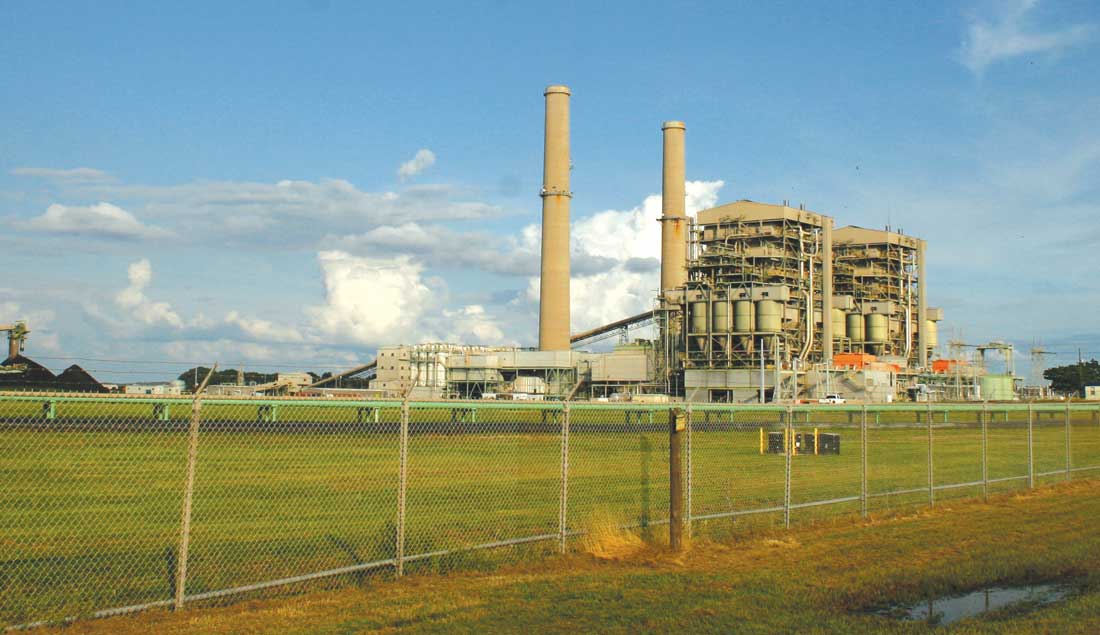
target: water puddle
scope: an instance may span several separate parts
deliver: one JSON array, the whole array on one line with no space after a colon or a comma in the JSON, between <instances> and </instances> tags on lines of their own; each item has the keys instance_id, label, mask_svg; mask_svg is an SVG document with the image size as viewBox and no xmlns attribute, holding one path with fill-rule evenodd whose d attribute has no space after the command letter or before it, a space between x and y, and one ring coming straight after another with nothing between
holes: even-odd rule
<instances>
[{"instance_id":1,"label":"water puddle","mask_svg":"<svg viewBox=\"0 0 1100 635\"><path fill-rule=\"evenodd\" d=\"M1073 591L1072 587L1064 584L1041 584L1009 587L991 587L975 591L964 595L940 597L908 605L895 605L884 610L875 611L876 614L906 621L918 621L939 626L945 626L961 619L1019 604L1036 605L1045 605L1064 599Z\"/></svg>"}]
</instances>

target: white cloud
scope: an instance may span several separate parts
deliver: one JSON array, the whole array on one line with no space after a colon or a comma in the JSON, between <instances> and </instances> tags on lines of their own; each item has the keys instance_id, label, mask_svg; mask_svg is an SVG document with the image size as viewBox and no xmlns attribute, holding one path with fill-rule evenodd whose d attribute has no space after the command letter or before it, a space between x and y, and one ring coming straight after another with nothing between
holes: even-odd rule
<instances>
[{"instance_id":1,"label":"white cloud","mask_svg":"<svg viewBox=\"0 0 1100 635\"><path fill-rule=\"evenodd\" d=\"M388 258L359 257L340 251L325 251L318 254L324 277L326 293L326 305L307 309L315 327L328 338L368 345L407 341L418 338L417 326L432 298L432 293L422 280L423 266L407 255Z\"/></svg>"},{"instance_id":2,"label":"white cloud","mask_svg":"<svg viewBox=\"0 0 1100 635\"><path fill-rule=\"evenodd\" d=\"M82 167L67 169L36 167L18 167L10 171L12 175L46 179L54 181L71 183L80 182L93 182L112 181L113 177L108 173L94 168Z\"/></svg>"},{"instance_id":3,"label":"white cloud","mask_svg":"<svg viewBox=\"0 0 1100 635\"><path fill-rule=\"evenodd\" d=\"M343 251L326 251L318 254L325 280L326 304L306 309L318 338L330 342L346 342L372 347L389 344L441 341L488 344L509 343L500 324L482 305L472 304L453 309L446 308L447 293L442 281L424 280L424 265L410 256L379 257L355 256Z\"/></svg>"},{"instance_id":4,"label":"white cloud","mask_svg":"<svg viewBox=\"0 0 1100 635\"><path fill-rule=\"evenodd\" d=\"M434 164L436 160L436 155L429 149L420 149L409 161L405 162L399 167L398 172L399 177L404 180L420 173Z\"/></svg>"},{"instance_id":5,"label":"white cloud","mask_svg":"<svg viewBox=\"0 0 1100 635\"><path fill-rule=\"evenodd\" d=\"M162 228L145 225L127 211L109 203L102 202L89 206L68 206L60 204L51 204L42 215L17 224L17 226L27 229L44 232L81 235L95 235L114 238L133 239L147 239L169 237L172 233Z\"/></svg>"},{"instance_id":6,"label":"white cloud","mask_svg":"<svg viewBox=\"0 0 1100 635\"><path fill-rule=\"evenodd\" d=\"M408 222L395 226L382 226L360 234L341 236L328 236L321 243L333 248L352 253L390 256L404 254L415 255L428 265L446 268L466 267L503 275L520 276L537 275L539 263L539 227L535 225L525 227L518 236L504 236L481 231L460 232L435 224Z\"/></svg>"},{"instance_id":7,"label":"white cloud","mask_svg":"<svg viewBox=\"0 0 1100 635\"><path fill-rule=\"evenodd\" d=\"M641 205L625 211L609 210L575 221L572 228L571 323L574 332L596 327L650 309L659 287L659 272L661 195L646 196ZM689 181L686 185L686 212L692 217L700 210L714 206L724 182L720 181ZM531 277L524 295L529 302L537 304L539 296L539 278ZM524 232L537 244L537 226L530 226ZM588 262L590 266L579 268L574 265Z\"/></svg>"},{"instance_id":8,"label":"white cloud","mask_svg":"<svg viewBox=\"0 0 1100 635\"><path fill-rule=\"evenodd\" d=\"M152 269L149 260L144 258L129 265L128 270L129 286L117 293L114 301L118 307L126 311L129 317L146 326L159 326L166 325L176 329L184 328L184 323L180 316L172 309L171 305L165 302L155 302L146 297L144 292L152 279Z\"/></svg>"},{"instance_id":9,"label":"white cloud","mask_svg":"<svg viewBox=\"0 0 1100 635\"><path fill-rule=\"evenodd\" d=\"M476 189L446 184L424 184L405 187L397 191L365 192L346 180L323 179L315 182L287 180L270 183L225 181L219 182L198 182L167 186L129 185L93 185L84 187L79 193L129 204L147 217L162 219L167 223L186 223L187 231L180 235L203 235L206 242L212 237L224 242L254 242L268 247L281 244L314 246L314 241L334 232L346 232L349 227L365 230L402 223L433 221L473 220L500 215L502 211L499 207L480 201Z\"/></svg>"},{"instance_id":10,"label":"white cloud","mask_svg":"<svg viewBox=\"0 0 1100 635\"><path fill-rule=\"evenodd\" d=\"M51 328L56 316L55 311L48 309L28 309L19 303L11 301L0 302L0 324L8 324L18 321L24 321L30 332L25 345L28 350L44 350L57 353L61 349L59 335ZM2 355L7 356L6 339L2 341L5 346Z\"/></svg>"},{"instance_id":11,"label":"white cloud","mask_svg":"<svg viewBox=\"0 0 1100 635\"><path fill-rule=\"evenodd\" d=\"M443 321L448 329L447 334L443 339L450 342L477 344L500 344L505 342L505 335L498 322L488 314L482 305L468 305L456 310L446 310L442 312Z\"/></svg>"},{"instance_id":12,"label":"white cloud","mask_svg":"<svg viewBox=\"0 0 1100 635\"><path fill-rule=\"evenodd\" d=\"M1038 4L1040 0L1012 0L1002 5L999 15L991 20L972 18L960 51L961 62L976 74L981 74L989 66L999 61L1027 54L1055 53L1086 42L1094 32L1093 25L1081 24L1058 29L1044 31L1028 29L1029 15Z\"/></svg>"},{"instance_id":13,"label":"white cloud","mask_svg":"<svg viewBox=\"0 0 1100 635\"><path fill-rule=\"evenodd\" d=\"M224 321L228 325L236 326L250 339L266 342L298 343L304 341L306 338L300 329L290 326L277 324L270 321L258 318L251 318L243 316L234 310L227 314Z\"/></svg>"}]
</instances>

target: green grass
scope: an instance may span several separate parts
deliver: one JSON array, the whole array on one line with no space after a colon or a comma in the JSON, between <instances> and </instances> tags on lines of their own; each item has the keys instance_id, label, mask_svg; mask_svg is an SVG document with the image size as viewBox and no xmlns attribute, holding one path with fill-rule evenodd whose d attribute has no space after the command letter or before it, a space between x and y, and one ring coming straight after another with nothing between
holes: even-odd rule
<instances>
[{"instance_id":1,"label":"green grass","mask_svg":"<svg viewBox=\"0 0 1100 635\"><path fill-rule=\"evenodd\" d=\"M743 535L724 541L694 541L683 554L674 554L657 545L642 546L605 561L583 552L479 572L412 575L398 582L367 581L337 589L214 605L192 606L179 613L157 610L131 616L83 621L48 631L72 635L125 635L154 632L206 635L253 633L308 634L433 633L760 633L929 634L945 631L926 624L897 622L870 612L878 606L964 592L992 585L1062 581L1073 583L1078 591L1064 601L1043 607L1023 607L958 622L946 632L982 635L1029 633L1090 634L1100 631L1100 536L1093 523L1100 514L1100 482L1083 481L980 501L961 502L912 515L876 514L866 521L851 520Z\"/></svg>"},{"instance_id":2,"label":"green grass","mask_svg":"<svg viewBox=\"0 0 1100 635\"><path fill-rule=\"evenodd\" d=\"M47 427L0 429L0 624L87 614L93 610L171 598L187 452L188 403L173 404L168 422L150 423L150 403L61 402ZM209 403L199 445L187 592L200 593L394 557L399 463L398 410L387 405L376 422L358 412L361 405L279 403L278 422L258 421L256 405ZM561 438L551 408L488 407L477 411L479 423L524 423L522 431L459 432L470 427L454 417L450 408L414 409L408 448L405 555L455 549L519 537L557 533L561 487ZM627 423L621 409L577 408L571 415L567 517L570 531L583 531L591 519L610 517L624 524L645 525L668 519L668 435L661 424L662 409ZM780 431L780 412L700 408L691 440L692 514L700 516L783 506L785 456L759 454L759 427ZM926 413L889 409L869 428L867 477L872 511L928 503L927 492L877 496L894 490L927 488L928 466ZM836 432L842 436L841 456L791 456L791 504L859 495L861 482L860 413L852 409L823 409L794 420L797 432ZM951 412L946 426L934 415L933 476L937 485L980 480L981 430L971 413ZM994 418L988 433L989 478L1027 474L1027 431L1015 411L1007 422ZM1033 428L1036 471L1065 468L1065 429L1056 421L1042 420ZM1074 465L1100 465L1100 428L1087 415L1075 418L1071 433ZM783 522L782 512L695 522L696 536L722 535ZM792 521L797 524L860 511L860 502L793 510ZM477 564L479 556L454 555L408 565L411 570L448 570ZM29 421L40 414L40 406L0 400L0 419ZM937 501L981 494L981 486L935 492ZM1025 479L991 486L991 490L1026 487ZM325 424L304 429L292 421ZM1064 480L1064 472L1045 480Z\"/></svg>"}]
</instances>

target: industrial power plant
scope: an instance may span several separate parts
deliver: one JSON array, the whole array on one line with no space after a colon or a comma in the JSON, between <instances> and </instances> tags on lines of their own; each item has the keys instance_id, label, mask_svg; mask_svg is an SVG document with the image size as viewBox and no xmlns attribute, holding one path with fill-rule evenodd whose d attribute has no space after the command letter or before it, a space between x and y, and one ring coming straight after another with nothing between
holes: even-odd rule
<instances>
[{"instance_id":1,"label":"industrial power plant","mask_svg":"<svg viewBox=\"0 0 1100 635\"><path fill-rule=\"evenodd\" d=\"M685 122L663 122L662 202L659 291L650 310L583 332L573 332L570 321L570 171L570 88L553 84L544 91L545 104L538 349L465 343L396 343L379 348L373 362L317 381L302 372L300 381L279 380L262 386L210 386L210 393L223 395L288 394L415 399L607 400L754 403L1009 400L1018 398L1022 388L1012 369L1012 345L1001 342L971 345L952 340L948 359L934 359L943 311L928 304L925 240L895 231L841 226L833 217L798 206L741 200L699 211L694 219L686 214ZM81 381L58 382L45 368L19 354L28 330L22 322L2 327L9 333L9 357L0 368L0 383L8 390L76 386L107 390L77 366L67 372ZM1005 371L993 374L984 362L986 351L1000 352ZM616 337L619 341L610 352L592 352L584 348ZM649 326L650 338L627 339L628 331ZM963 347L974 347L982 360L964 360Z\"/></svg>"},{"instance_id":2,"label":"industrial power plant","mask_svg":"<svg viewBox=\"0 0 1100 635\"><path fill-rule=\"evenodd\" d=\"M896 231L837 226L834 218L804 208L742 200L700 211L694 219L686 214L685 122L668 120L662 125L663 145L660 290L651 310L578 334L570 326L570 88L554 84L545 90L545 112L540 301L537 349L452 343L397 344L380 348L375 361L310 386L311 391L334 387L345 377L371 378L368 392L380 397L431 399L616 400L751 403L846 400L876 402L1015 398L1017 379L1011 373L991 375L984 366L960 359L933 360L943 310L928 305L925 241ZM621 342L610 352L589 352L584 347L617 336ZM626 340L628 330L654 325L655 338Z\"/></svg>"}]
</instances>

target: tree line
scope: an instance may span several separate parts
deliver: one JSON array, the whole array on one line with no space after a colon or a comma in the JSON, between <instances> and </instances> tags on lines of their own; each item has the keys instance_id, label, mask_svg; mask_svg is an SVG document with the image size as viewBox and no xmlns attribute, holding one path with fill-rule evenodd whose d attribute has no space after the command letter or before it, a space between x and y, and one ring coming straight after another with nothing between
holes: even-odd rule
<instances>
[{"instance_id":1,"label":"tree line","mask_svg":"<svg viewBox=\"0 0 1100 635\"><path fill-rule=\"evenodd\" d=\"M1085 386L1100 386L1100 361L1093 359L1086 362L1077 363L1054 367L1044 370L1043 377L1051 382L1052 390L1065 394L1073 394L1079 397L1084 397Z\"/></svg>"}]
</instances>

